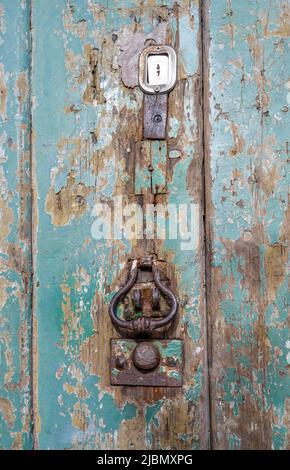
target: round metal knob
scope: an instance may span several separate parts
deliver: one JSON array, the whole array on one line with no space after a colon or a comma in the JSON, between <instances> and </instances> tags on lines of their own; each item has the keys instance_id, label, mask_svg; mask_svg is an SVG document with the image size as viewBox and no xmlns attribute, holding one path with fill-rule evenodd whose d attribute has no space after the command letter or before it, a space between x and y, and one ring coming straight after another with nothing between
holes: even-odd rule
<instances>
[{"instance_id":1,"label":"round metal knob","mask_svg":"<svg viewBox=\"0 0 290 470\"><path fill-rule=\"evenodd\" d=\"M135 347L132 357L134 365L139 369L144 370L150 370L158 366L160 359L160 355L159 351L155 346L150 343L146 342L142 342Z\"/></svg>"}]
</instances>

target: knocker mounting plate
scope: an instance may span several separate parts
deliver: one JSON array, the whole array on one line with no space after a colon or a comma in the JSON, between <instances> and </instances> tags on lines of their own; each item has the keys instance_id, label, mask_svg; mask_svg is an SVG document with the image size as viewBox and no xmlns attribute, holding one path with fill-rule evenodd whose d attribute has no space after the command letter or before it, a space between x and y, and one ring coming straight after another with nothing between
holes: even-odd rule
<instances>
[{"instance_id":1,"label":"knocker mounting plate","mask_svg":"<svg viewBox=\"0 0 290 470\"><path fill-rule=\"evenodd\" d=\"M154 331L156 336L159 332L169 328L176 317L178 310L178 300L170 286L170 282L163 271L159 269L157 259L152 256L146 256L140 259L131 260L131 265L126 282L114 295L109 306L109 312L112 322L122 335L130 335L131 339L111 339L111 385L117 385L178 387L182 385L183 349L183 344L181 340L148 339ZM119 315L118 306L123 303L123 315Z\"/></svg>"},{"instance_id":2,"label":"knocker mounting plate","mask_svg":"<svg viewBox=\"0 0 290 470\"><path fill-rule=\"evenodd\" d=\"M177 387L182 386L183 354L183 342L180 340L149 340L117 339L111 339L111 385L118 385L143 386L154 386Z\"/></svg>"}]
</instances>

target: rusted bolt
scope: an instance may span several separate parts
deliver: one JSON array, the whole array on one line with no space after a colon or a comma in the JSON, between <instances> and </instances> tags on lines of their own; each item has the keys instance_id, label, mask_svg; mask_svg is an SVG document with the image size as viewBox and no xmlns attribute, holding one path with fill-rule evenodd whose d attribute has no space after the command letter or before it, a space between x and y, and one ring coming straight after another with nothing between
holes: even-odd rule
<instances>
[{"instance_id":1,"label":"rusted bolt","mask_svg":"<svg viewBox=\"0 0 290 470\"><path fill-rule=\"evenodd\" d=\"M168 357L166 360L166 362L167 366L171 367L175 367L177 364L177 360L173 357Z\"/></svg>"},{"instance_id":2,"label":"rusted bolt","mask_svg":"<svg viewBox=\"0 0 290 470\"><path fill-rule=\"evenodd\" d=\"M127 365L127 361L124 357L120 356L119 355L116 359L116 360L115 364L117 369L121 370L125 369Z\"/></svg>"},{"instance_id":3,"label":"rusted bolt","mask_svg":"<svg viewBox=\"0 0 290 470\"><path fill-rule=\"evenodd\" d=\"M152 120L154 121L152 122L159 123L162 121L162 116L160 114L155 114L157 115L154 115Z\"/></svg>"},{"instance_id":4,"label":"rusted bolt","mask_svg":"<svg viewBox=\"0 0 290 470\"><path fill-rule=\"evenodd\" d=\"M146 342L142 342L135 347L132 357L134 365L139 369L144 370L150 370L157 367L160 362L160 355L159 351L153 344Z\"/></svg>"}]
</instances>

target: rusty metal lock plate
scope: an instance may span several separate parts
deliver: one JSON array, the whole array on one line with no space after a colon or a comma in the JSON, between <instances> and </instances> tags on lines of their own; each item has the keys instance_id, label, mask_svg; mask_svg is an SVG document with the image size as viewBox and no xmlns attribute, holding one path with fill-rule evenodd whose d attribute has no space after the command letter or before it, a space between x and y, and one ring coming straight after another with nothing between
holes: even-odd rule
<instances>
[{"instance_id":1,"label":"rusty metal lock plate","mask_svg":"<svg viewBox=\"0 0 290 470\"><path fill-rule=\"evenodd\" d=\"M178 387L182 386L183 366L183 340L144 340L122 339L111 339L111 385L118 385L143 386L155 386Z\"/></svg>"}]
</instances>

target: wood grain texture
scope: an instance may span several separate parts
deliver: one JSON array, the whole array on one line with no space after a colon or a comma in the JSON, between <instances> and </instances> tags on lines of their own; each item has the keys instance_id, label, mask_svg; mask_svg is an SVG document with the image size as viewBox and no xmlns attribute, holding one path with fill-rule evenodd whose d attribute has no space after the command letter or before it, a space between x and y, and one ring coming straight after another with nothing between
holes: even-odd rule
<instances>
[{"instance_id":1,"label":"wood grain texture","mask_svg":"<svg viewBox=\"0 0 290 470\"><path fill-rule=\"evenodd\" d=\"M31 363L30 359L31 343L31 229L30 164L30 141L29 54L30 48L29 25L29 4L25 2L12 2L4 0L0 5L0 449L13 449L32 448L31 393Z\"/></svg>"},{"instance_id":2,"label":"wood grain texture","mask_svg":"<svg viewBox=\"0 0 290 470\"><path fill-rule=\"evenodd\" d=\"M289 156L290 77L289 46L289 3L285 0L225 0L213 1L111 0L22 0L18 2L0 1L0 431L0 449L208 449L288 449L290 421L290 348L287 271L289 228L286 163ZM158 256L180 301L179 318L168 336L185 340L184 386L180 389L110 386L110 339L118 336L108 317L108 303L125 279L127 258L143 255L145 250ZM143 139L143 95L136 84L139 52L153 40L174 47L178 55L178 82L168 99L168 116L165 141ZM119 205L129 218L132 203L143 208L153 204L160 227L177 205L182 221L191 203L191 244L184 239L159 239L157 230L147 239L125 239L120 236L120 221L112 209ZM112 240L109 229L103 233L107 239L96 240L100 216L96 203L106 203L105 215L112 214Z\"/></svg>"},{"instance_id":3,"label":"wood grain texture","mask_svg":"<svg viewBox=\"0 0 290 470\"><path fill-rule=\"evenodd\" d=\"M202 205L202 163L200 123L201 101L199 58L199 3L186 0L174 2L146 1L98 2L53 0L33 2L33 133L34 137L33 160L36 169L34 184L37 195L37 219L35 223L35 314L37 322L37 337L35 341L35 446L42 449L93 448L134 449L138 448L171 449L195 449L208 447L208 432L204 316L204 275L202 257L202 229L199 222ZM186 358L183 389L115 387L110 385L110 339L117 336L108 315L108 302L126 276L126 262L129 256L141 254L144 249L153 250L167 263L172 284L180 299L179 321L171 336L184 339ZM161 204L195 204L191 246L181 249L180 240L137 241L123 239L97 240L93 236L96 225L95 203L102 201L110 206L124 195L123 204L130 202ZM137 86L136 67L138 56L148 37L177 48L179 59L178 84L169 97L168 125L166 143L142 144L143 96ZM137 163L146 175L142 151L148 147L152 169L143 182L134 168ZM176 151L178 158L167 158L167 152Z\"/></svg>"},{"instance_id":4,"label":"wood grain texture","mask_svg":"<svg viewBox=\"0 0 290 470\"><path fill-rule=\"evenodd\" d=\"M206 185L207 189L207 221L211 260L209 303L211 326L211 406L213 447L220 449L289 449L289 345L289 326L286 266L288 255L287 245L289 224L287 220L287 178L286 168L289 144L289 92L290 88L289 47L289 1L224 1L206 3L209 37L205 38L209 54L205 60L208 76L205 91L209 121L206 131L207 157Z\"/></svg>"}]
</instances>

